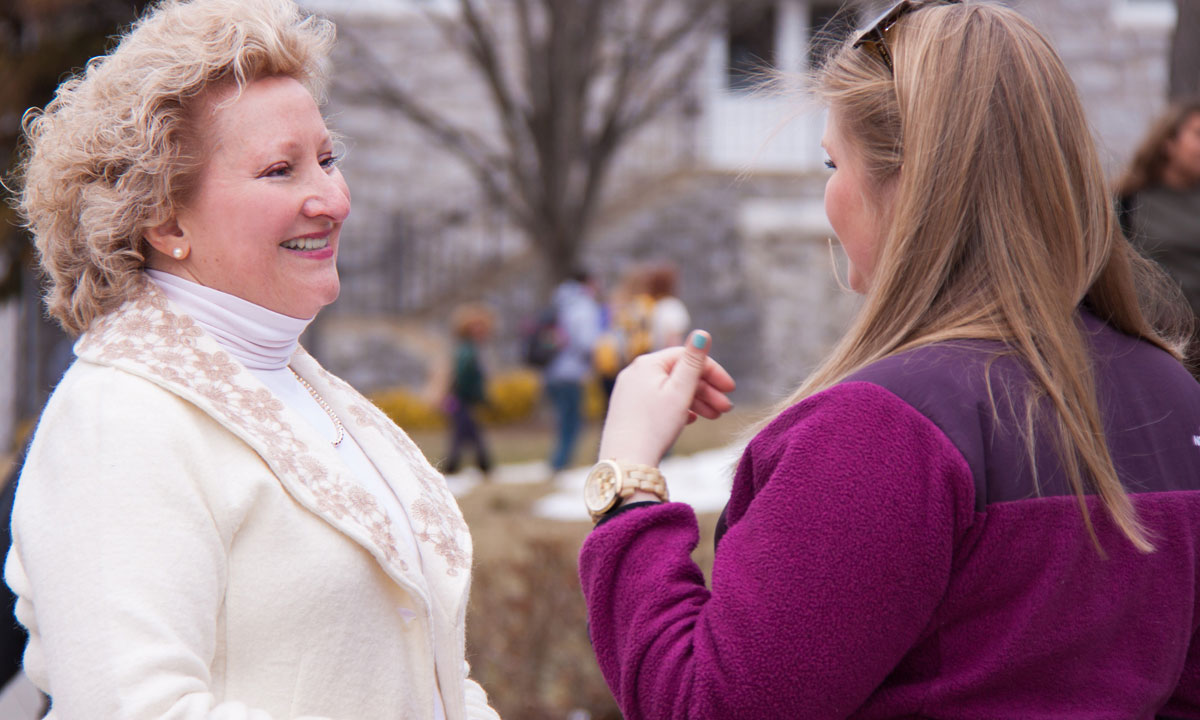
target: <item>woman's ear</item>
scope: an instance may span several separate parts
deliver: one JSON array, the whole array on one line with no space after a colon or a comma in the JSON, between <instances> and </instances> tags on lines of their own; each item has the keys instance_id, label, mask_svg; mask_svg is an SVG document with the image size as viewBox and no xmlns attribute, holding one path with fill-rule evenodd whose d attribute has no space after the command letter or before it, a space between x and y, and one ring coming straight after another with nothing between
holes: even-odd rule
<instances>
[{"instance_id":1,"label":"woman's ear","mask_svg":"<svg viewBox=\"0 0 1200 720\"><path fill-rule=\"evenodd\" d=\"M144 234L145 239L158 253L177 260L183 260L188 254L190 249L186 240L184 232L176 218L171 218L147 229Z\"/></svg>"}]
</instances>

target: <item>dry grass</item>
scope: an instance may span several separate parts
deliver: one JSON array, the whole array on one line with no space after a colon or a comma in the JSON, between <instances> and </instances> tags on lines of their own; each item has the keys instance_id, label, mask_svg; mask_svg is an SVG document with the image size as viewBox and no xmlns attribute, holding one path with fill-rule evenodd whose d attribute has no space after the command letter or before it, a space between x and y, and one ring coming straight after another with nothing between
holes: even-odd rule
<instances>
[{"instance_id":1,"label":"dry grass","mask_svg":"<svg viewBox=\"0 0 1200 720\"><path fill-rule=\"evenodd\" d=\"M468 655L474 677L483 685L501 717L525 720L563 720L574 710L583 710L594 720L618 720L621 716L594 659L586 629L586 609L578 583L577 554L592 525L587 522L570 523L535 518L527 511L536 499L550 491L548 486L512 485L482 485L460 502L474 538L475 564L467 630ZM692 556L709 578L713 557L712 540L717 514L700 515L702 541Z\"/></svg>"},{"instance_id":2,"label":"dry grass","mask_svg":"<svg viewBox=\"0 0 1200 720\"><path fill-rule=\"evenodd\" d=\"M475 547L475 566L467 632L469 657L475 678L484 686L501 717L525 720L564 720L572 710L584 710L594 720L617 720L621 717L597 667L586 632L586 609L578 586L577 555L592 526L587 522L561 522L534 517L529 510L537 499L551 491L550 485L482 485L459 501L472 533ZM750 414L743 413L712 423L700 421L687 429L674 450L681 455L731 443L749 421ZM530 426L523 431L492 432L494 450L509 462L543 458L549 451L548 433L544 427ZM717 515L701 515L701 542L693 557L708 577L713 557L712 537ZM598 427L591 427L582 444L593 459ZM433 459L439 457L432 437L425 437L423 446Z\"/></svg>"}]
</instances>

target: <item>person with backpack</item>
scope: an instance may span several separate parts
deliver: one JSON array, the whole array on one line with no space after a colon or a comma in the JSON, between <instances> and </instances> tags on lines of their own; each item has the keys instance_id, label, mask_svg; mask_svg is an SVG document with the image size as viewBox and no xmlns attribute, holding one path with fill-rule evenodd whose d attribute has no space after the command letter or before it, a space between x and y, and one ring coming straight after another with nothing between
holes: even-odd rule
<instances>
[{"instance_id":1,"label":"person with backpack","mask_svg":"<svg viewBox=\"0 0 1200 720\"><path fill-rule=\"evenodd\" d=\"M593 350L593 366L600 380L606 400L611 396L618 373L636 357L650 350L650 313L654 303L646 291L647 272L645 267L633 266L624 273L609 294L607 300L602 306L602 330Z\"/></svg>"},{"instance_id":2,"label":"person with backpack","mask_svg":"<svg viewBox=\"0 0 1200 720\"><path fill-rule=\"evenodd\" d=\"M691 327L691 318L685 304L677 297L678 273L674 265L667 263L660 263L649 272L647 280L647 291L649 299L649 318L650 350L658 350L681 345Z\"/></svg>"},{"instance_id":3,"label":"person with backpack","mask_svg":"<svg viewBox=\"0 0 1200 720\"><path fill-rule=\"evenodd\" d=\"M601 332L601 314L592 277L585 271L578 271L559 285L554 294L553 307L559 346L553 357L545 367L543 379L546 394L554 408L556 424L556 441L550 459L551 468L555 474L564 469L570 462L582 423L582 403L584 383L591 375L593 348Z\"/></svg>"}]
</instances>

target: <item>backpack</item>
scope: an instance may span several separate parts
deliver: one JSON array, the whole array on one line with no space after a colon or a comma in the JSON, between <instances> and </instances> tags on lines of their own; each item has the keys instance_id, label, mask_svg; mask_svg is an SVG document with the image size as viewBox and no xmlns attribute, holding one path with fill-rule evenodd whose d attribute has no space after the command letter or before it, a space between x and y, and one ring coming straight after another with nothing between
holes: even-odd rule
<instances>
[{"instance_id":1,"label":"backpack","mask_svg":"<svg viewBox=\"0 0 1200 720\"><path fill-rule=\"evenodd\" d=\"M651 326L655 303L654 298L647 294L641 294L636 296L627 304L618 320L618 324L625 336L624 355L623 362L627 364L637 357L653 350Z\"/></svg>"},{"instance_id":2,"label":"backpack","mask_svg":"<svg viewBox=\"0 0 1200 720\"><path fill-rule=\"evenodd\" d=\"M528 327L524 335L524 344L523 353L525 362L530 366L541 368L548 366L558 354L565 344L562 332L558 325L556 307L548 307L541 311L533 324Z\"/></svg>"}]
</instances>

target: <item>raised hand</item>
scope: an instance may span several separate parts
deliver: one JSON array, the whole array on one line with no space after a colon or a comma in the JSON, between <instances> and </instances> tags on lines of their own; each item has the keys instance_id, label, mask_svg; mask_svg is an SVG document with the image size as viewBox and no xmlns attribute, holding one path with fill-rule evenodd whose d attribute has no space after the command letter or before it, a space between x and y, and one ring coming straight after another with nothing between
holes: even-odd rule
<instances>
[{"instance_id":1,"label":"raised hand","mask_svg":"<svg viewBox=\"0 0 1200 720\"><path fill-rule=\"evenodd\" d=\"M693 331L683 346L667 349L639 357L619 374L612 396L600 444L600 458L656 466L686 425L701 417L715 419L734 407L726 394L734 389L735 381L721 365L709 357L711 338L705 331Z\"/></svg>"}]
</instances>

